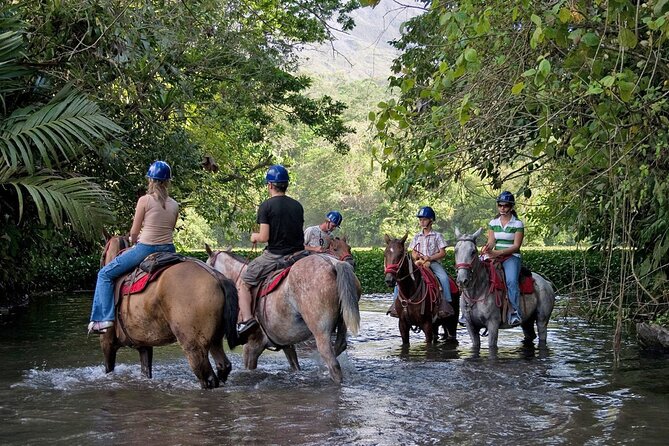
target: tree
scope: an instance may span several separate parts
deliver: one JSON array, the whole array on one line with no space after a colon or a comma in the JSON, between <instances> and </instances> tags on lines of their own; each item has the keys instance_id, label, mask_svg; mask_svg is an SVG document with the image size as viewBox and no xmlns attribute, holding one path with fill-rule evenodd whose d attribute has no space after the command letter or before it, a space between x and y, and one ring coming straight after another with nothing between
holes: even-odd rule
<instances>
[{"instance_id":1,"label":"tree","mask_svg":"<svg viewBox=\"0 0 669 446\"><path fill-rule=\"evenodd\" d=\"M538 187L546 191L535 215L608 251L622 247L626 274L619 280L620 294L608 287L601 290L602 299L616 299L619 320L625 306L632 305L640 312L664 308L667 270L669 245L666 158L669 79L667 38L669 33L669 1L639 3L623 1L597 2L575 0L555 2L504 1L493 4L478 1L430 2L425 14L407 22L405 36L395 44L403 52L395 64L391 85L401 88L401 98L382 102L372 117L382 148L377 152L390 183L411 193L418 178L431 178L424 186L436 188L473 170L496 191L515 179L522 181L514 191L528 199Z\"/></svg>"}]
</instances>

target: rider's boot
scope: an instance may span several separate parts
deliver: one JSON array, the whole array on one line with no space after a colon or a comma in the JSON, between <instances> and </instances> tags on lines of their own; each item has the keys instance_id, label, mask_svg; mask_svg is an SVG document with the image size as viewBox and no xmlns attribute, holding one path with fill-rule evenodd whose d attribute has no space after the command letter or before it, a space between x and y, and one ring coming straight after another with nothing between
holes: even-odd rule
<instances>
[{"instance_id":1,"label":"rider's boot","mask_svg":"<svg viewBox=\"0 0 669 446\"><path fill-rule=\"evenodd\" d=\"M442 297L440 304L438 313L438 317L441 319L446 318L455 314L455 312L451 304Z\"/></svg>"}]
</instances>

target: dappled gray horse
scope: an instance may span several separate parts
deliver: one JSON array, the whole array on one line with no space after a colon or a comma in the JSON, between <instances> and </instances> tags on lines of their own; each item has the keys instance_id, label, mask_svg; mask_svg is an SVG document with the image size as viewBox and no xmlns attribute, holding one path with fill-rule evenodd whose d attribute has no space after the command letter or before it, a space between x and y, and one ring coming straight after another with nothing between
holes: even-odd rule
<instances>
[{"instance_id":1,"label":"dappled gray horse","mask_svg":"<svg viewBox=\"0 0 669 446\"><path fill-rule=\"evenodd\" d=\"M256 301L255 315L260 325L250 335L243 351L245 368L256 369L259 355L268 347L277 347L283 350L293 370L300 370L294 344L313 338L334 382L342 383L342 372L337 357L347 348L346 334L348 329L355 335L359 330L360 318L358 303L361 293L361 287L351 265L325 254L308 256L299 260L292 266L288 275L274 290ZM209 258L207 263L233 281L238 282L248 260L226 251L213 251L206 245ZM335 346L331 342L331 335L336 332Z\"/></svg>"},{"instance_id":2,"label":"dappled gray horse","mask_svg":"<svg viewBox=\"0 0 669 446\"><path fill-rule=\"evenodd\" d=\"M458 240L455 246L455 265L457 273L456 282L460 289L468 331L475 349L480 347L480 329L485 327L488 331L488 347L496 350L499 328L512 328L505 323L506 317L502 317L501 303L499 297L491 286L491 273L479 256L476 240L481 233L482 228L470 235L460 233L456 228L456 236ZM534 329L534 323L536 323L539 339L539 346L545 346L547 335L547 326L554 306L555 296L551 282L535 272L531 274L534 280L534 292L530 294L521 294L520 305L522 316L521 326L524 331L524 342L532 342L537 336Z\"/></svg>"}]
</instances>

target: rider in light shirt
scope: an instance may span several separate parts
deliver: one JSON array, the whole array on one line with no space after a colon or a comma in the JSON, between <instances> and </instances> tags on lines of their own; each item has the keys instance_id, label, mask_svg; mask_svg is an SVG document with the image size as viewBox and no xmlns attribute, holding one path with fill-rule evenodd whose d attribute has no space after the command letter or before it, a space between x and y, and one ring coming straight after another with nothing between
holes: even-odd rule
<instances>
[{"instance_id":1,"label":"rider in light shirt","mask_svg":"<svg viewBox=\"0 0 669 446\"><path fill-rule=\"evenodd\" d=\"M309 251L316 252L324 252L326 247L327 239L331 237L334 230L340 226L343 219L342 215L337 211L331 211L327 213L325 221L319 225L311 226L304 231L304 248Z\"/></svg>"}]
</instances>

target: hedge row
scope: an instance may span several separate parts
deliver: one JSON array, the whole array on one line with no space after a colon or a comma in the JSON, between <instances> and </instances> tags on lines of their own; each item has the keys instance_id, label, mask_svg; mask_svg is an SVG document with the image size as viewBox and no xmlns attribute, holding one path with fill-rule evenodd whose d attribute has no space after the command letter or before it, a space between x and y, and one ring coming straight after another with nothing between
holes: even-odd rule
<instances>
[{"instance_id":1,"label":"hedge row","mask_svg":"<svg viewBox=\"0 0 669 446\"><path fill-rule=\"evenodd\" d=\"M546 248L536 249L528 248L523 250L523 263L533 271L540 273L553 282L559 290L568 290L573 286L578 290L580 281L588 277L591 286L604 275L604 260L601 253L559 248ZM83 257L57 260L43 258L40 277L32 282L32 288L40 291L59 290L72 291L82 289L93 289L99 265L99 255L91 255ZM356 273L362 285L364 294L390 292L384 281L383 250L379 248L370 249L353 249L353 255L356 261ZM454 251L448 248L444 264L449 275L454 276ZM207 255L202 251L184 252L184 254L206 261ZM237 250L238 254L251 258L259 254L259 251ZM614 257L613 272L619 269L619 257Z\"/></svg>"}]
</instances>

